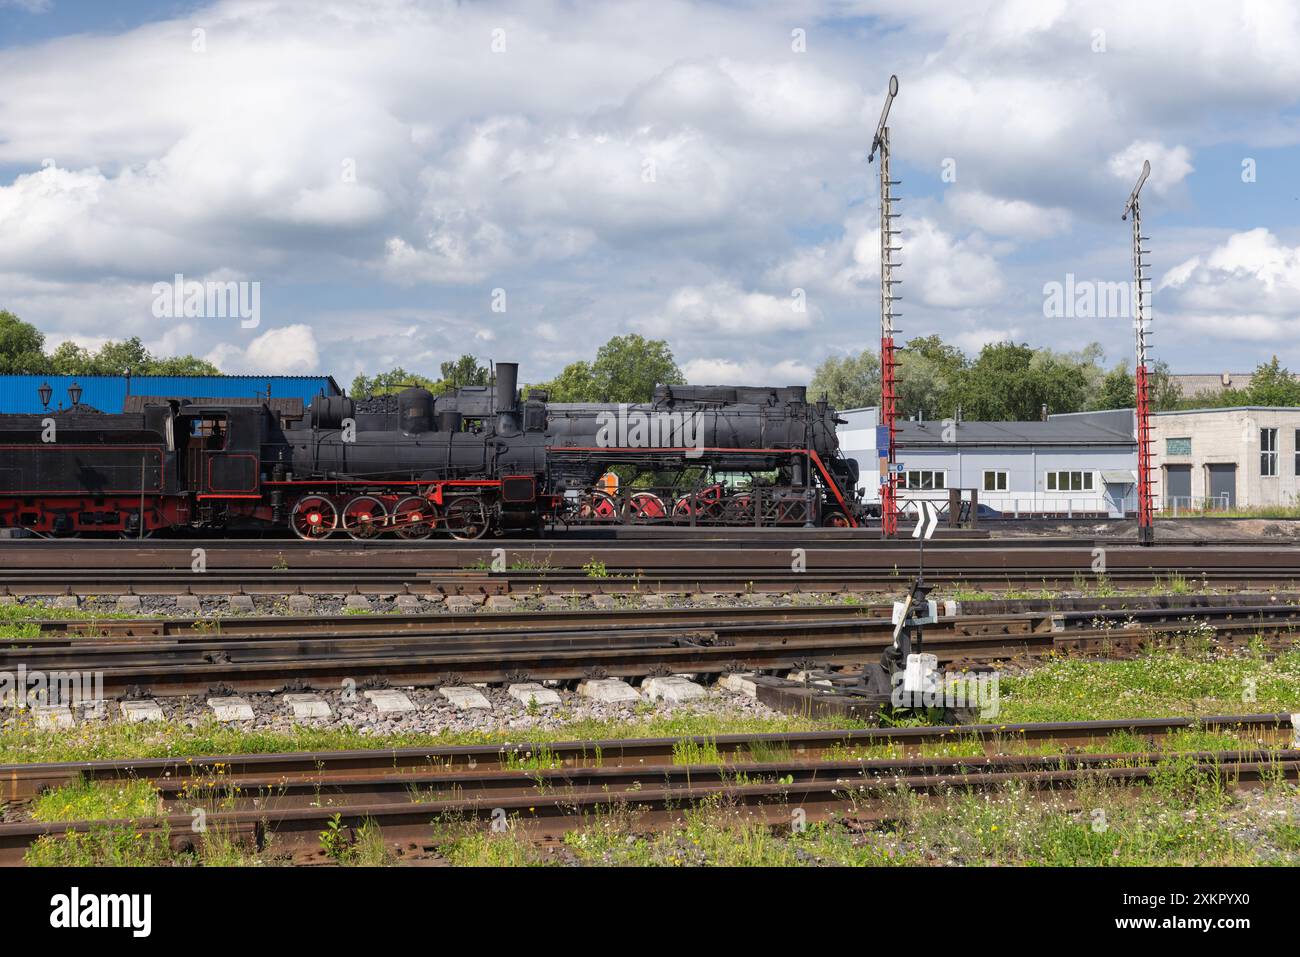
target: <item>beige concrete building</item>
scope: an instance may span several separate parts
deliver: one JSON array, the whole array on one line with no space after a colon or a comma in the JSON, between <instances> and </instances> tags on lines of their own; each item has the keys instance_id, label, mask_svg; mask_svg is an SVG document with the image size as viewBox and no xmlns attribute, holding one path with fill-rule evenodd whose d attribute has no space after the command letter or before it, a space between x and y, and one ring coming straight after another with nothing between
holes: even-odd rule
<instances>
[{"instance_id":1,"label":"beige concrete building","mask_svg":"<svg viewBox=\"0 0 1300 957\"><path fill-rule=\"evenodd\" d=\"M1168 511L1192 509L1294 504L1300 485L1300 407L1239 407L1233 408L1163 412L1152 415L1152 462L1156 508Z\"/></svg>"}]
</instances>

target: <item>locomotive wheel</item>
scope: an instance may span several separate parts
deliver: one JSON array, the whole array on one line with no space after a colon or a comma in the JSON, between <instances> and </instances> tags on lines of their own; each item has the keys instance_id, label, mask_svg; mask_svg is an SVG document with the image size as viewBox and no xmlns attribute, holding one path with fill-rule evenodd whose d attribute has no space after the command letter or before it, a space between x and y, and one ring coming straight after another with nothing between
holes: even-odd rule
<instances>
[{"instance_id":1,"label":"locomotive wheel","mask_svg":"<svg viewBox=\"0 0 1300 957\"><path fill-rule=\"evenodd\" d=\"M686 495L678 499L673 508L672 514L675 519L689 521L691 514L695 513L697 519L713 520L719 517L723 510L720 488L716 485L705 489L694 495Z\"/></svg>"},{"instance_id":2,"label":"locomotive wheel","mask_svg":"<svg viewBox=\"0 0 1300 957\"><path fill-rule=\"evenodd\" d=\"M412 541L428 538L433 531L437 521L436 509L434 505L421 496L410 495L397 502L391 515L390 526L400 538Z\"/></svg>"},{"instance_id":3,"label":"locomotive wheel","mask_svg":"<svg viewBox=\"0 0 1300 957\"><path fill-rule=\"evenodd\" d=\"M488 524L486 511L481 500L472 496L464 496L450 500L445 509L445 520L447 529L453 539L465 541L481 538L487 532Z\"/></svg>"},{"instance_id":4,"label":"locomotive wheel","mask_svg":"<svg viewBox=\"0 0 1300 957\"><path fill-rule=\"evenodd\" d=\"M296 534L302 539L312 541L325 539L337 528L339 517L337 508L330 499L322 495L310 494L300 499L295 505L290 518L290 524Z\"/></svg>"},{"instance_id":5,"label":"locomotive wheel","mask_svg":"<svg viewBox=\"0 0 1300 957\"><path fill-rule=\"evenodd\" d=\"M618 519L618 509L611 496L603 492L592 492L589 497L582 502L578 512L579 517L584 520L592 520L613 521Z\"/></svg>"},{"instance_id":6,"label":"locomotive wheel","mask_svg":"<svg viewBox=\"0 0 1300 957\"><path fill-rule=\"evenodd\" d=\"M724 509L724 521L730 524L740 524L751 525L754 520L754 505L752 496L748 494L737 494L726 501Z\"/></svg>"},{"instance_id":7,"label":"locomotive wheel","mask_svg":"<svg viewBox=\"0 0 1300 957\"><path fill-rule=\"evenodd\" d=\"M354 540L362 541L376 538L387 529L388 514L383 504L378 498L370 496L357 496L348 501L343 508L342 517L342 525L345 532Z\"/></svg>"},{"instance_id":8,"label":"locomotive wheel","mask_svg":"<svg viewBox=\"0 0 1300 957\"><path fill-rule=\"evenodd\" d=\"M822 513L821 524L824 527L846 528L850 526L848 518L844 512L838 508L830 508L824 509Z\"/></svg>"},{"instance_id":9,"label":"locomotive wheel","mask_svg":"<svg viewBox=\"0 0 1300 957\"><path fill-rule=\"evenodd\" d=\"M649 492L638 492L629 497L630 513L633 521L650 521L667 517L668 511L663 502L657 495Z\"/></svg>"}]
</instances>

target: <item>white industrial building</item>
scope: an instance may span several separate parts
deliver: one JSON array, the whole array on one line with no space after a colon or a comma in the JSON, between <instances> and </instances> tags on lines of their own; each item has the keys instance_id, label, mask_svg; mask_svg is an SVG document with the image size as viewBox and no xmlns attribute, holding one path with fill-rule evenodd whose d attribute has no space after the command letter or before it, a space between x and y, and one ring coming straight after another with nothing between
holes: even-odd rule
<instances>
[{"instance_id":1,"label":"white industrial building","mask_svg":"<svg viewBox=\"0 0 1300 957\"><path fill-rule=\"evenodd\" d=\"M1152 462L1156 508L1170 513L1191 510L1295 504L1300 487L1300 407L1235 407L1155 413L1152 417Z\"/></svg>"},{"instance_id":2,"label":"white industrial building","mask_svg":"<svg viewBox=\"0 0 1300 957\"><path fill-rule=\"evenodd\" d=\"M1056 415L1034 422L906 421L896 423L900 507L906 509L919 499L948 502L950 488L975 489L979 503L1008 516L1121 517L1136 512L1136 446L1133 410ZM864 408L839 412L848 422L837 429L843 454L858 461L866 501L879 502L879 461L876 450L877 408Z\"/></svg>"}]
</instances>

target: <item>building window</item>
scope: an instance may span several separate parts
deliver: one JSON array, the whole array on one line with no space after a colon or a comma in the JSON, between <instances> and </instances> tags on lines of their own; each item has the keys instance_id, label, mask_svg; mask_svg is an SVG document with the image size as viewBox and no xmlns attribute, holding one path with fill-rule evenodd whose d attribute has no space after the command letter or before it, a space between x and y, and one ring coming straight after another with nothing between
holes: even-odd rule
<instances>
[{"instance_id":1,"label":"building window","mask_svg":"<svg viewBox=\"0 0 1300 957\"><path fill-rule=\"evenodd\" d=\"M1192 454L1190 437L1166 438L1166 455L1171 456L1188 456Z\"/></svg>"},{"instance_id":2,"label":"building window","mask_svg":"<svg viewBox=\"0 0 1300 957\"><path fill-rule=\"evenodd\" d=\"M1093 471L1054 471L1046 473L1046 488L1050 491L1093 491Z\"/></svg>"},{"instance_id":3,"label":"building window","mask_svg":"<svg viewBox=\"0 0 1300 957\"><path fill-rule=\"evenodd\" d=\"M1295 474L1300 476L1300 428L1295 431Z\"/></svg>"},{"instance_id":4,"label":"building window","mask_svg":"<svg viewBox=\"0 0 1300 957\"><path fill-rule=\"evenodd\" d=\"M1261 428L1260 433L1260 468L1261 476L1276 476L1278 472L1278 428Z\"/></svg>"},{"instance_id":5,"label":"building window","mask_svg":"<svg viewBox=\"0 0 1300 957\"><path fill-rule=\"evenodd\" d=\"M1008 473L1005 471L993 470L987 470L983 472L983 491L1006 491L1008 487Z\"/></svg>"},{"instance_id":6,"label":"building window","mask_svg":"<svg viewBox=\"0 0 1300 957\"><path fill-rule=\"evenodd\" d=\"M946 488L946 472L942 470L909 470L903 473L902 487L911 490L930 490Z\"/></svg>"}]
</instances>

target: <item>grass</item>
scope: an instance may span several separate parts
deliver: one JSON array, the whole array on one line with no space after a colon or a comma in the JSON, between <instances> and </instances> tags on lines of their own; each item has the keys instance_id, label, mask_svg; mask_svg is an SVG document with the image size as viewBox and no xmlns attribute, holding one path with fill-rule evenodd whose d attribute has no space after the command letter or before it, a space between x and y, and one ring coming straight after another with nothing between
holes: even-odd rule
<instances>
[{"instance_id":1,"label":"grass","mask_svg":"<svg viewBox=\"0 0 1300 957\"><path fill-rule=\"evenodd\" d=\"M711 738L722 734L776 732L865 727L864 723L835 718L728 716L685 711L667 715L644 715L635 720L568 720L560 710L557 725L544 729L498 729L430 734L410 732L367 735L354 728L299 727L291 730L238 730L210 719L193 727L173 724L87 722L67 730L38 729L31 722L15 722L0 732L0 763L259 753L302 750L366 749L471 744L535 744L564 739L617 739L634 737ZM1255 647L1230 653L1194 650L1155 650L1125 661L1102 661L1079 658L1050 659L1024 672L1002 675L997 722L1006 723L1300 711L1300 650L1284 651L1271 658ZM513 760L532 762L527 771L548 767L552 759L536 749ZM698 755L700 763L717 763L711 756Z\"/></svg>"},{"instance_id":2,"label":"grass","mask_svg":"<svg viewBox=\"0 0 1300 957\"><path fill-rule=\"evenodd\" d=\"M778 807L775 825L755 821L746 811L715 798L682 810L678 824L664 831L646 831L635 808L617 806L583 817L557 847L540 847L510 821L496 825L449 817L430 823L431 842L450 865L466 867L517 867L551 865L665 867L701 866L754 867L929 865L986 866L1231 866L1300 863L1300 825L1292 815L1277 821L1271 807L1295 802L1298 793L1294 785L1273 783L1264 793L1274 803L1252 809L1241 804L1213 775L1200 773L1189 763L1174 762L1149 785L1133 789L1085 781L1074 791L1037 800L1020 784L989 792L955 790L934 799L903 792L885 795L887 819L867 827L807 821L798 807ZM166 832L104 827L88 833L41 839L27 854L28 864L55 866L157 866L176 863L224 866L276 863L273 853L258 854L210 834L196 852L170 852ZM396 863L378 827L368 820L353 832L335 822L321 836L326 855L342 866L382 866Z\"/></svg>"},{"instance_id":3,"label":"grass","mask_svg":"<svg viewBox=\"0 0 1300 957\"><path fill-rule=\"evenodd\" d=\"M476 744L525 744L561 740L649 737L680 738L736 733L785 732L865 726L864 722L793 717L722 716L695 712L678 712L671 715L650 715L635 721L612 719L565 720L559 712L560 725L547 729L500 729L464 732L365 734L354 728L321 728L305 726L286 731L236 729L209 718L193 727L168 723L87 722L63 731L39 729L27 722L0 730L0 763L16 763L260 753L306 750L370 749ZM533 760L541 761L540 751L535 751Z\"/></svg>"},{"instance_id":4,"label":"grass","mask_svg":"<svg viewBox=\"0 0 1300 957\"><path fill-rule=\"evenodd\" d=\"M26 853L25 862L32 866L61 867L156 867L173 863L168 831L164 828L158 831L137 830L130 827L106 827L93 828L85 833L70 832L61 836L45 836L38 839Z\"/></svg>"},{"instance_id":5,"label":"grass","mask_svg":"<svg viewBox=\"0 0 1300 957\"><path fill-rule=\"evenodd\" d=\"M1188 716L1300 710L1300 649L1290 649L1270 658L1250 648L1237 653L1199 652L1174 649L1152 651L1129 660L1111 661L1064 658L1001 679L999 722L1102 720L1129 717Z\"/></svg>"},{"instance_id":6,"label":"grass","mask_svg":"<svg viewBox=\"0 0 1300 957\"><path fill-rule=\"evenodd\" d=\"M713 740L696 741L691 739L683 739L674 743L672 757L673 764L682 766L701 765L721 765L724 760Z\"/></svg>"},{"instance_id":7,"label":"grass","mask_svg":"<svg viewBox=\"0 0 1300 957\"><path fill-rule=\"evenodd\" d=\"M381 827L369 817L362 822L350 837L340 820L340 815L336 814L327 824L320 836L321 848L330 859L342 866L366 867L389 866L394 863L394 857L384 843Z\"/></svg>"},{"instance_id":8,"label":"grass","mask_svg":"<svg viewBox=\"0 0 1300 957\"><path fill-rule=\"evenodd\" d=\"M31 815L34 820L43 822L124 819L140 820L157 818L163 814L162 802L157 792L148 780L134 779L123 781L90 781L83 778L76 783L44 792L32 802Z\"/></svg>"},{"instance_id":9,"label":"grass","mask_svg":"<svg viewBox=\"0 0 1300 957\"><path fill-rule=\"evenodd\" d=\"M925 859L936 863L966 865L1137 866L1241 865L1255 862L1255 848L1234 834L1220 792L1197 790L1193 781L1192 788L1173 795L1155 787L1143 789L1142 800L1127 800L1118 788L1083 787L1073 805L1054 799L1038 802L1018 786L993 794L955 794L945 803L932 803L911 797L901 798L897 834Z\"/></svg>"},{"instance_id":10,"label":"grass","mask_svg":"<svg viewBox=\"0 0 1300 957\"><path fill-rule=\"evenodd\" d=\"M24 604L10 601L0 602L0 639L17 639L36 638L40 636L39 622L45 620L89 619L92 623L89 631L81 635L73 635L69 637L93 636L95 632L93 622L97 620L130 619L143 616L116 612L90 613L82 609L65 609L43 604Z\"/></svg>"},{"instance_id":11,"label":"grass","mask_svg":"<svg viewBox=\"0 0 1300 957\"><path fill-rule=\"evenodd\" d=\"M907 863L910 859L873 840L863 841L841 826L819 823L776 830L745 818L729 808L706 806L685 812L683 825L663 833L641 834L602 820L566 834L563 844L579 863L590 866L639 866L648 867L719 866L723 867L860 866Z\"/></svg>"},{"instance_id":12,"label":"grass","mask_svg":"<svg viewBox=\"0 0 1300 957\"><path fill-rule=\"evenodd\" d=\"M1158 513L1156 519L1233 518L1291 519L1300 519L1300 503L1268 505L1249 507L1237 507L1219 510L1214 509L1186 510L1179 509L1176 517L1171 510Z\"/></svg>"}]
</instances>

